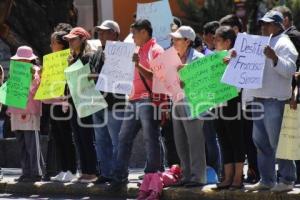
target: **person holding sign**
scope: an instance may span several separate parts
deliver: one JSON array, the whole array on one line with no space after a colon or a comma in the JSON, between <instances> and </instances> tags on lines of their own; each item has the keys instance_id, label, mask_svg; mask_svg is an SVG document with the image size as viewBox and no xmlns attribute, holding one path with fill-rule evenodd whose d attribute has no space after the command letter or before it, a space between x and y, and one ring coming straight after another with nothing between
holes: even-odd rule
<instances>
[{"instance_id":1,"label":"person holding sign","mask_svg":"<svg viewBox=\"0 0 300 200\"><path fill-rule=\"evenodd\" d=\"M39 140L40 122L42 107L41 101L35 100L33 98L35 94L40 82L40 78L38 72L40 68L34 65L31 71L32 75L32 82L30 87L30 91L26 108L24 109L20 109L9 107L7 111L11 118L11 130L15 132L17 142L21 152L21 160L20 160L22 171L22 175L16 181L23 182L33 182L40 181L43 174L42 166L42 157ZM38 57L34 55L32 49L27 46L22 46L17 49L17 53L10 60L15 60L20 62L31 63Z\"/></svg>"},{"instance_id":2,"label":"person holding sign","mask_svg":"<svg viewBox=\"0 0 300 200\"><path fill-rule=\"evenodd\" d=\"M277 184L275 165L276 161L275 156L278 143L286 100L290 99L292 93L291 86L292 78L296 70L296 62L298 55L297 51L287 35L283 34L283 17L281 13L277 11L268 11L260 20L262 35L267 36L273 35L270 40L270 45L264 48L264 53L266 57L266 62L264 68L263 81L262 88L258 89L252 89L248 91L249 95L254 98L255 105L252 106L253 110L253 139L257 148L258 156L258 166L261 177L260 182L248 189L253 190L267 190L271 189L272 192L282 192L292 190L294 183L296 180L296 169L294 161L290 160L276 159L279 166L279 172L281 176Z\"/></svg>"},{"instance_id":3,"label":"person holding sign","mask_svg":"<svg viewBox=\"0 0 300 200\"><path fill-rule=\"evenodd\" d=\"M298 52L299 54L300 50L300 32L299 32L294 24L293 14L291 10L288 7L284 6L279 6L274 8L271 10L276 10L282 13L282 14L284 18L283 23L283 25L285 29L285 34L287 34L294 45ZM298 58L296 62L297 68L297 72L296 72L292 82L292 92L293 90L292 96L290 102L290 108L295 110L297 109L297 105L299 102L299 94L300 96L299 90L300 86L300 82L299 78L300 78L299 73L300 61L300 57L298 54ZM298 160L294 162L296 162L297 174L297 179L296 183L300 183L300 161Z\"/></svg>"},{"instance_id":4,"label":"person holding sign","mask_svg":"<svg viewBox=\"0 0 300 200\"><path fill-rule=\"evenodd\" d=\"M68 98L62 97L63 98L43 101L43 103L51 103L50 130L49 135L47 156L46 169L46 174L44 180L50 179L52 181L65 182L69 182L75 178L76 170L76 160L75 147L73 143L72 136L72 132L69 118L70 112L68 109L65 113L63 110L63 106L66 102ZM52 52L58 52L69 48L69 45L67 41L62 38L69 33L62 31L56 31L51 36L51 46ZM57 157L58 157L57 162L58 165L61 166L61 171L57 175L53 177L49 177L51 173L51 166ZM52 149L58 156L56 156L50 153Z\"/></svg>"},{"instance_id":5,"label":"person holding sign","mask_svg":"<svg viewBox=\"0 0 300 200\"><path fill-rule=\"evenodd\" d=\"M129 104L125 111L124 118L119 135L119 148L113 180L107 189L111 191L119 190L127 183L128 177L128 163L130 158L133 141L139 130L142 128L146 151L147 162L144 171L146 173L155 173L161 170L160 142L159 141L160 133L158 116L155 113L156 106L152 101L151 90L153 73L150 70L150 61L154 59L163 52L163 48L157 44L155 39L152 38L153 29L151 23L147 20L137 20L132 26L133 39L136 45L140 47L138 53L133 55L133 60L135 63L135 70L132 93L129 98Z\"/></svg>"},{"instance_id":6,"label":"person holding sign","mask_svg":"<svg viewBox=\"0 0 300 200\"><path fill-rule=\"evenodd\" d=\"M93 118L96 143L95 141L96 147L97 157L99 166L99 170L101 174L96 183L100 184L110 182L112 178L112 174L113 170L116 165L116 162L118 151L119 134L122 123L123 115L124 115L125 95L118 94L112 93L106 93L102 92L105 99L108 104L108 108L99 111L93 114ZM105 20L101 25L96 27L96 29L98 32L102 47L97 50L92 58L90 63L93 70L92 78L97 82L100 73L103 67L105 58L104 53L105 47L108 41L118 41L119 39L120 30L119 26L115 21L109 20Z\"/></svg>"},{"instance_id":7,"label":"person holding sign","mask_svg":"<svg viewBox=\"0 0 300 200\"><path fill-rule=\"evenodd\" d=\"M82 174L77 180L75 179L72 181L82 183L89 183L93 182L97 180L97 175L96 165L97 161L96 157L96 153L94 145L94 130L92 127L93 124L92 115L85 117L79 119L78 115L76 111L75 105L72 98L69 98L69 108L72 113L71 122L71 126L76 147L79 154L80 163ZM87 43L87 39L90 38L90 34L87 31L80 27L76 27L71 30L72 31L63 38L69 42L71 53L69 60L69 65L74 64L79 58L84 65L89 63L92 56L90 49Z\"/></svg>"},{"instance_id":8,"label":"person holding sign","mask_svg":"<svg viewBox=\"0 0 300 200\"><path fill-rule=\"evenodd\" d=\"M180 186L190 187L201 186L207 183L206 175L206 167L205 144L205 140L203 132L203 120L197 119L191 119L187 111L187 106L185 100L181 100L173 103L173 115L174 113L173 122L174 138L177 152L181 162L181 166L183 171L183 176L180 181L177 185ZM192 28L188 26L182 26L175 32L169 34L172 38L174 48L175 48L182 62L182 63L186 64L204 56L196 50L192 48L193 42L196 38L196 34Z\"/></svg>"},{"instance_id":9,"label":"person holding sign","mask_svg":"<svg viewBox=\"0 0 300 200\"><path fill-rule=\"evenodd\" d=\"M243 168L245 157L244 148L243 146L244 142L244 138L241 121L238 117L239 109L239 105L241 101L241 97L240 95L226 102L227 104L216 109L218 112L218 118L216 121L216 128L220 144L223 161L224 169L224 177L222 182L218 184L216 189L232 189L230 190L241 189L243 186ZM227 26L221 26L216 30L215 39L215 45L216 51L228 50L232 49L235 42L236 36L235 31L231 27Z\"/></svg>"}]
</instances>

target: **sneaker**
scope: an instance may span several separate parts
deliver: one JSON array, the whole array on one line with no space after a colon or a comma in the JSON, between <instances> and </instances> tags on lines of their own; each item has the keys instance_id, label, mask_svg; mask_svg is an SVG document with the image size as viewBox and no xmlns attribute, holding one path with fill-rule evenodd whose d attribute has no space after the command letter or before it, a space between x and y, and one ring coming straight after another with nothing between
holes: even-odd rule
<instances>
[{"instance_id":1,"label":"sneaker","mask_svg":"<svg viewBox=\"0 0 300 200\"><path fill-rule=\"evenodd\" d=\"M139 181L140 180L143 180L145 175L145 174L138 176Z\"/></svg>"},{"instance_id":2,"label":"sneaker","mask_svg":"<svg viewBox=\"0 0 300 200\"><path fill-rule=\"evenodd\" d=\"M36 176L32 176L23 178L21 182L27 183L31 183L40 182L42 178L41 176L37 175Z\"/></svg>"},{"instance_id":3,"label":"sneaker","mask_svg":"<svg viewBox=\"0 0 300 200\"><path fill-rule=\"evenodd\" d=\"M112 180L113 179L109 178L103 176L99 176L96 182L94 183L97 184L104 184L108 182L111 182Z\"/></svg>"},{"instance_id":4,"label":"sneaker","mask_svg":"<svg viewBox=\"0 0 300 200\"><path fill-rule=\"evenodd\" d=\"M22 175L18 178L14 179L15 182L22 182L26 179L31 178L27 175Z\"/></svg>"},{"instance_id":5,"label":"sneaker","mask_svg":"<svg viewBox=\"0 0 300 200\"><path fill-rule=\"evenodd\" d=\"M294 188L293 184L277 183L279 184L276 184L272 189L271 187L271 192L277 193L286 192L293 190L293 186Z\"/></svg>"},{"instance_id":6,"label":"sneaker","mask_svg":"<svg viewBox=\"0 0 300 200\"><path fill-rule=\"evenodd\" d=\"M187 188L196 187L201 187L205 185L205 184L193 181L191 181L183 185Z\"/></svg>"},{"instance_id":7,"label":"sneaker","mask_svg":"<svg viewBox=\"0 0 300 200\"><path fill-rule=\"evenodd\" d=\"M42 179L43 182L49 182L50 180L50 176L47 174L43 176Z\"/></svg>"},{"instance_id":8,"label":"sneaker","mask_svg":"<svg viewBox=\"0 0 300 200\"><path fill-rule=\"evenodd\" d=\"M117 192L122 190L123 188L127 186L127 182L129 181L121 181L121 182L113 180L114 181L111 181L109 185L105 188L105 191L110 192Z\"/></svg>"},{"instance_id":9,"label":"sneaker","mask_svg":"<svg viewBox=\"0 0 300 200\"><path fill-rule=\"evenodd\" d=\"M65 177L65 172L60 172L59 174L55 176L50 178L51 181L62 182L64 175Z\"/></svg>"},{"instance_id":10,"label":"sneaker","mask_svg":"<svg viewBox=\"0 0 300 200\"><path fill-rule=\"evenodd\" d=\"M82 178L78 181L81 183L92 183L96 181L98 180L96 179L98 179L96 175L85 175L84 177L80 177Z\"/></svg>"},{"instance_id":11,"label":"sneaker","mask_svg":"<svg viewBox=\"0 0 300 200\"><path fill-rule=\"evenodd\" d=\"M265 184L261 183L263 182L259 182L246 188L247 190L252 191L258 191L269 190L274 186L269 186Z\"/></svg>"},{"instance_id":12,"label":"sneaker","mask_svg":"<svg viewBox=\"0 0 300 200\"><path fill-rule=\"evenodd\" d=\"M76 176L76 175L73 174L69 171L67 171L64 175L61 181L61 182L66 183L66 182L70 182L77 177Z\"/></svg>"},{"instance_id":13,"label":"sneaker","mask_svg":"<svg viewBox=\"0 0 300 200\"><path fill-rule=\"evenodd\" d=\"M153 190L150 194L145 200L159 200L160 194L158 192L154 191Z\"/></svg>"}]
</instances>

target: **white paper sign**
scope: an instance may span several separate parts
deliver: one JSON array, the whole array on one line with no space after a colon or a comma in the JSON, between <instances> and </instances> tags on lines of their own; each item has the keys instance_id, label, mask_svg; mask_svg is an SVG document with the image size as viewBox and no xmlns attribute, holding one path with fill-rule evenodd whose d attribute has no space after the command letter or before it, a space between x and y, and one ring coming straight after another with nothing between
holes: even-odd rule
<instances>
[{"instance_id":1,"label":"white paper sign","mask_svg":"<svg viewBox=\"0 0 300 200\"><path fill-rule=\"evenodd\" d=\"M146 19L150 21L153 29L153 35L156 39L158 43L159 44L164 48L168 48L170 45L170 39L169 34L171 31L171 24L173 21L173 17L171 11L170 6L168 1L158 1L158 2L139 4L141 3L138 3L137 8L137 20L140 19Z\"/></svg>"},{"instance_id":2,"label":"white paper sign","mask_svg":"<svg viewBox=\"0 0 300 200\"><path fill-rule=\"evenodd\" d=\"M129 34L124 40L124 42L129 43L134 43L133 36L132 32L131 34L130 32Z\"/></svg>"},{"instance_id":3,"label":"white paper sign","mask_svg":"<svg viewBox=\"0 0 300 200\"><path fill-rule=\"evenodd\" d=\"M236 40L234 47L237 53L236 57L231 59L228 66L225 71L222 78L222 82L235 86L239 88L257 89L262 87L263 75L266 58L263 52L264 48L269 42L269 37L263 36L251 35L243 33L239 33Z\"/></svg>"},{"instance_id":4,"label":"white paper sign","mask_svg":"<svg viewBox=\"0 0 300 200\"><path fill-rule=\"evenodd\" d=\"M100 74L96 85L96 89L105 92L115 93L122 94L130 94L132 89L134 74L134 63L132 62L132 58L136 48L134 44L130 43L107 41L106 46L104 51L105 55L105 62L102 69Z\"/></svg>"}]
</instances>

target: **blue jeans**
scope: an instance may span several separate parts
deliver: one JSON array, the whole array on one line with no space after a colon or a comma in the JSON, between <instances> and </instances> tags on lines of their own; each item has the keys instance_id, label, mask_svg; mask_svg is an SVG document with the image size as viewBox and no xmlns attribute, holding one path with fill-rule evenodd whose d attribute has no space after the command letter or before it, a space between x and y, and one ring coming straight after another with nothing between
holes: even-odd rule
<instances>
[{"instance_id":1,"label":"blue jeans","mask_svg":"<svg viewBox=\"0 0 300 200\"><path fill-rule=\"evenodd\" d=\"M122 181L127 180L128 176L128 169L129 161L134 140L141 127L142 130L146 152L146 165L144 171L146 173L154 173L160 170L161 166L160 141L159 142L160 133L159 122L156 118L155 106L148 100L140 100L131 102L126 108L124 116L124 119L119 136L119 149L117 159L117 163L116 168L114 174L114 180L118 182Z\"/></svg>"},{"instance_id":2,"label":"blue jeans","mask_svg":"<svg viewBox=\"0 0 300 200\"><path fill-rule=\"evenodd\" d=\"M125 112L121 111L116 112L105 109L93 114L94 129L95 131L96 146L97 158L102 177L111 178L113 170L116 165L116 160L118 152L119 134L122 123L123 116Z\"/></svg>"},{"instance_id":3,"label":"blue jeans","mask_svg":"<svg viewBox=\"0 0 300 200\"><path fill-rule=\"evenodd\" d=\"M285 101L281 101L274 99L260 99L256 100L256 104L260 102L263 107L262 110L259 105L252 105L253 113L253 140L255 145L257 149L257 158L259 171L261 175L261 183L271 186L275 184L277 179L276 178L275 164L276 160L275 158L281 127L283 116L284 111ZM294 161L278 159L279 171L281 176L279 181L286 184L293 184L296 179L296 167ZM259 112L258 109L261 109Z\"/></svg>"}]
</instances>

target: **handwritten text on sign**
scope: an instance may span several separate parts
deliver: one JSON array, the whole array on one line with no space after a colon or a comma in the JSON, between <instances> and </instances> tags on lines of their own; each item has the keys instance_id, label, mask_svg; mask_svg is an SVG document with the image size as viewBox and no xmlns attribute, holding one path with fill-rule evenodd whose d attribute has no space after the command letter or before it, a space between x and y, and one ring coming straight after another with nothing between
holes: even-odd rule
<instances>
[{"instance_id":1,"label":"handwritten text on sign","mask_svg":"<svg viewBox=\"0 0 300 200\"><path fill-rule=\"evenodd\" d=\"M124 94L130 94L132 89L132 85L134 74L134 62L133 64L132 59L135 49L135 45L131 43L117 42L108 41L104 50L105 56L105 62L100 74L97 82L96 89L101 91L113 93Z\"/></svg>"},{"instance_id":2,"label":"handwritten text on sign","mask_svg":"<svg viewBox=\"0 0 300 200\"><path fill-rule=\"evenodd\" d=\"M299 121L300 119L300 111L299 109L295 110L291 110L289 105L286 105L285 108L283 120L281 130L279 141L277 149L276 158L282 159L293 160L300 160L300 125Z\"/></svg>"},{"instance_id":3,"label":"handwritten text on sign","mask_svg":"<svg viewBox=\"0 0 300 200\"><path fill-rule=\"evenodd\" d=\"M225 70L226 66L223 62L223 58L227 55L227 51L222 51L217 53L206 56L195 61L187 65L179 71L180 78L184 83L184 89L186 96L191 112L191 117L197 117L204 112L217 105L225 102L237 96L237 88L221 83L221 78Z\"/></svg>"},{"instance_id":4,"label":"handwritten text on sign","mask_svg":"<svg viewBox=\"0 0 300 200\"><path fill-rule=\"evenodd\" d=\"M169 34L171 30L170 31L170 26L173 21L173 19L169 3L168 1L156 1L158 2L139 4L141 3L138 3L137 8L137 19L146 19L150 21L153 29L153 35L156 39L159 44L164 48L166 48L170 46L170 39Z\"/></svg>"},{"instance_id":5,"label":"handwritten text on sign","mask_svg":"<svg viewBox=\"0 0 300 200\"><path fill-rule=\"evenodd\" d=\"M65 70L65 74L66 76L67 82L77 113L80 118L86 117L103 109L107 107L107 104L104 98L100 93L100 92L95 90L95 84L93 80L88 80L88 75L91 73L89 65L83 65L81 61L79 60Z\"/></svg>"},{"instance_id":6,"label":"handwritten text on sign","mask_svg":"<svg viewBox=\"0 0 300 200\"><path fill-rule=\"evenodd\" d=\"M182 63L178 55L176 50L172 47L159 56L150 63L151 68L154 73L153 80L153 88L152 88L154 93L158 93L167 94L172 97L173 102L174 101L178 101L182 99L183 95L183 91L180 86L180 82L178 74L177 69Z\"/></svg>"},{"instance_id":7,"label":"handwritten text on sign","mask_svg":"<svg viewBox=\"0 0 300 200\"><path fill-rule=\"evenodd\" d=\"M66 80L64 73L64 70L68 67L68 63L67 59L70 54L70 50L68 49L66 50L60 51L46 55L43 58L43 67L41 83L35 95L35 99L43 100L44 99L49 99L59 97L64 95Z\"/></svg>"},{"instance_id":8,"label":"handwritten text on sign","mask_svg":"<svg viewBox=\"0 0 300 200\"><path fill-rule=\"evenodd\" d=\"M3 84L0 89L0 102L6 105L17 108L24 109L26 108L28 100L31 83L32 77L31 71L32 65L31 63L20 62L12 60L10 61L9 78L6 83Z\"/></svg>"},{"instance_id":9,"label":"handwritten text on sign","mask_svg":"<svg viewBox=\"0 0 300 200\"><path fill-rule=\"evenodd\" d=\"M222 82L241 88L256 89L262 87L262 83L264 67L265 63L265 56L263 50L269 42L269 37L263 36L251 35L243 33L239 33L235 43L234 48L237 52L237 58L231 58L230 62L222 78Z\"/></svg>"}]
</instances>

